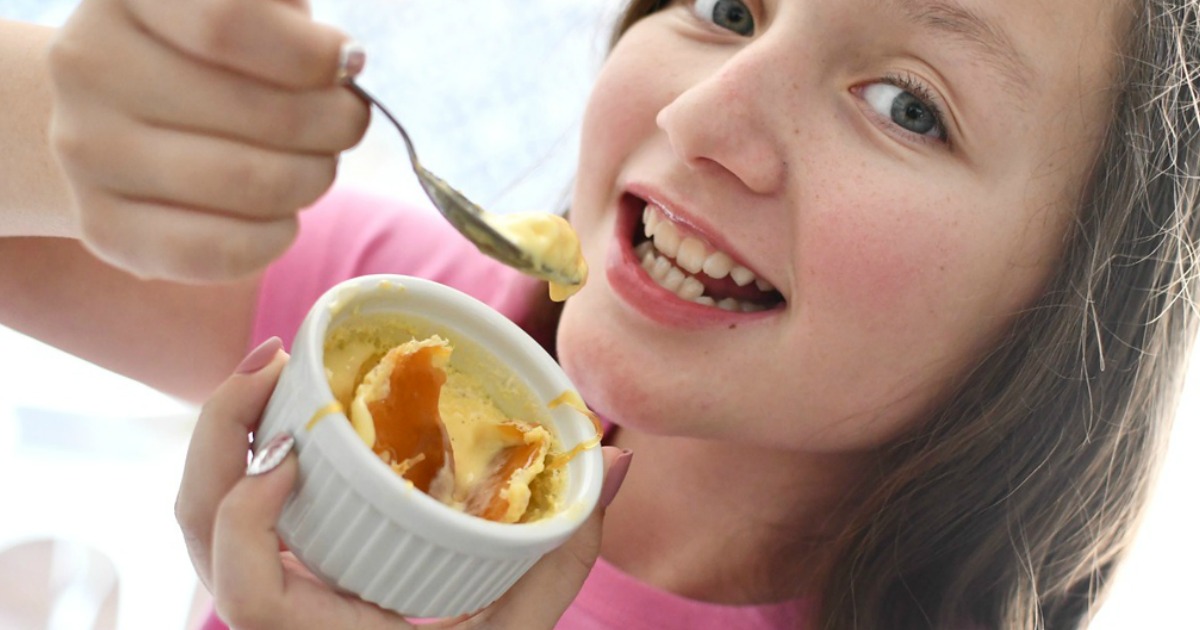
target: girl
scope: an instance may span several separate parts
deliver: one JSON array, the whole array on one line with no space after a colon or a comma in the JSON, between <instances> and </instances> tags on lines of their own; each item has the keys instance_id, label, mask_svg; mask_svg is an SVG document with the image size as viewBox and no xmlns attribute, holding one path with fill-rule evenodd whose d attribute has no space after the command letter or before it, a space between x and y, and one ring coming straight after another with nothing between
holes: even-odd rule
<instances>
[{"instance_id":1,"label":"girl","mask_svg":"<svg viewBox=\"0 0 1200 630\"><path fill-rule=\"evenodd\" d=\"M638 456L615 502L492 608L448 625L516 627L1068 628L1088 621L1132 535L1161 452L1194 329L1200 113L1200 4L1192 0L976 0L637 0L628 5L589 104L570 215L594 270L590 284L557 313L530 282L481 259L434 219L343 192L327 194L339 152L359 140L367 110L336 83L364 61L342 34L310 21L296 1L86 0L49 48L55 108L50 135L66 181L34 150L17 168L32 181L30 203L61 210L12 215L9 232L82 238L4 240L6 296L4 322L169 391L205 398L251 339L268 339L211 398L199 423L177 507L181 525L220 614L235 627L403 627L403 620L309 582L278 552L270 526L293 478L293 463L242 479L246 440L283 360L271 335L287 336L320 290L343 277L380 270L422 274L468 289L556 345L557 356L590 405L615 425L607 441ZM41 95L45 79L32 70L13 86L28 99ZM87 302L88 334L77 328L63 296ZM610 501L630 457L610 451ZM42 128L14 135L35 147Z\"/></svg>"}]
</instances>

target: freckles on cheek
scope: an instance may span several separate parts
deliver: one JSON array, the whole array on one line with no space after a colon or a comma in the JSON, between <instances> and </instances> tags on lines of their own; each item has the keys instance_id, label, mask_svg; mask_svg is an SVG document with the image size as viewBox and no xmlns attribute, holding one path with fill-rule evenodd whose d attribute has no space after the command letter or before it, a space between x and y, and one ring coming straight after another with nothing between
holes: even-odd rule
<instances>
[{"instance_id":1,"label":"freckles on cheek","mask_svg":"<svg viewBox=\"0 0 1200 630\"><path fill-rule=\"evenodd\" d=\"M851 318L862 323L894 324L896 317L905 313L927 314L939 304L932 298L945 284L959 257L946 225L936 228L904 221L897 217L889 220L871 219L848 213L829 213L808 227L809 237L801 240L801 255L805 262L801 284L805 301L838 318Z\"/></svg>"}]
</instances>

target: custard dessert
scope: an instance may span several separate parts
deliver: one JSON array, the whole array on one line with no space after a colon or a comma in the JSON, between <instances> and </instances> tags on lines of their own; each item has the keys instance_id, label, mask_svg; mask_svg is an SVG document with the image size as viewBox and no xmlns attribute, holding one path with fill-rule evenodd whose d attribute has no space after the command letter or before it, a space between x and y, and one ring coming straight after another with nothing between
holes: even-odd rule
<instances>
[{"instance_id":1,"label":"custard dessert","mask_svg":"<svg viewBox=\"0 0 1200 630\"><path fill-rule=\"evenodd\" d=\"M334 393L362 441L408 483L448 506L478 517L501 523L530 522L556 512L563 487L566 462L583 448L594 446L598 438L564 452L547 426L547 406L537 404L520 381L489 362L482 352L460 341L455 348L443 336L408 334L408 328L379 319L343 326L330 333L325 350L325 367ZM590 415L585 407L570 404Z\"/></svg>"},{"instance_id":2,"label":"custard dessert","mask_svg":"<svg viewBox=\"0 0 1200 630\"><path fill-rule=\"evenodd\" d=\"M587 280L588 270L578 237L564 217L544 212L499 214L489 217L489 224L500 233L530 255L532 264L544 272L530 271L534 275L549 282L549 295L553 301L560 302L577 293Z\"/></svg>"}]
</instances>

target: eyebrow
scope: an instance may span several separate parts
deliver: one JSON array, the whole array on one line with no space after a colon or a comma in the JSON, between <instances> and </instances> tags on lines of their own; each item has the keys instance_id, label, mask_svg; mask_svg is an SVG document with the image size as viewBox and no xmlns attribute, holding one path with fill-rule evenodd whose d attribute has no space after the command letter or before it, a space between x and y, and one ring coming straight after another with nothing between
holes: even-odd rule
<instances>
[{"instance_id":1,"label":"eyebrow","mask_svg":"<svg viewBox=\"0 0 1200 630\"><path fill-rule=\"evenodd\" d=\"M947 34L983 52L982 60L989 65L1016 90L1023 94L1027 93L1036 75L1031 66L1019 52L1007 33L995 23L951 0L900 0L899 4L909 20L927 28Z\"/></svg>"}]
</instances>

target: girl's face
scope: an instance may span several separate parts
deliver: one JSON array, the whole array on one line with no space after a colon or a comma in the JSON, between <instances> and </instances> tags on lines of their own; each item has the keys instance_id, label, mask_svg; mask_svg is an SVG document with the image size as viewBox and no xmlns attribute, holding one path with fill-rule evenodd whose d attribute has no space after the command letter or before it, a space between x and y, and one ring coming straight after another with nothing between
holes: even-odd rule
<instances>
[{"instance_id":1,"label":"girl's face","mask_svg":"<svg viewBox=\"0 0 1200 630\"><path fill-rule=\"evenodd\" d=\"M587 109L572 217L594 272L588 286L566 305L558 339L562 362L592 407L622 424L648 432L728 439L828 453L878 446L928 410L979 360L1019 311L1036 299L1058 258L1109 109L1118 18L1110 0L680 0L636 23L611 52Z\"/></svg>"}]
</instances>

